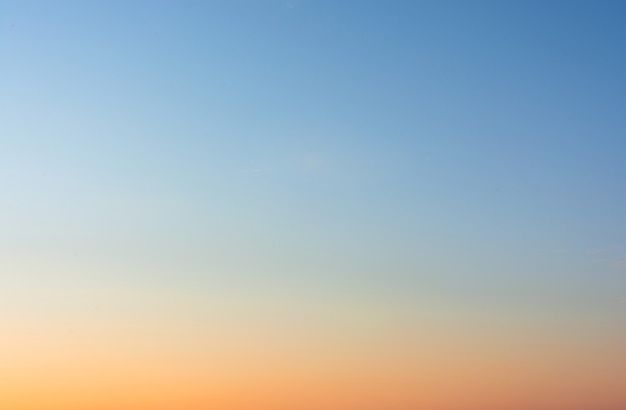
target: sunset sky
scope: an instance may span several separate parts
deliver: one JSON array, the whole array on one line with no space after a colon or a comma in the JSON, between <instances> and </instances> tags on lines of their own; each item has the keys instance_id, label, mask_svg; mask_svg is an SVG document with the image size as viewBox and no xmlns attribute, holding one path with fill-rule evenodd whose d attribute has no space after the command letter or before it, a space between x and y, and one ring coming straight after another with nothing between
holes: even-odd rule
<instances>
[{"instance_id":1,"label":"sunset sky","mask_svg":"<svg viewBox=\"0 0 626 410\"><path fill-rule=\"evenodd\" d=\"M0 1L0 410L626 410L626 1L376 1L284 0L252 1Z\"/></svg>"}]
</instances>

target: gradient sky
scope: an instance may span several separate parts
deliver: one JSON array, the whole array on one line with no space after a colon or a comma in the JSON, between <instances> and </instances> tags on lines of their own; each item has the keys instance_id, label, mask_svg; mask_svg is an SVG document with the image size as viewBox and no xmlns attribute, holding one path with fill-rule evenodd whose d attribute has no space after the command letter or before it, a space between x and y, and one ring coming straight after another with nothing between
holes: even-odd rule
<instances>
[{"instance_id":1,"label":"gradient sky","mask_svg":"<svg viewBox=\"0 0 626 410\"><path fill-rule=\"evenodd\" d=\"M0 408L11 410L410 410L619 410L626 406L626 3L617 1L162 1L0 1Z\"/></svg>"}]
</instances>

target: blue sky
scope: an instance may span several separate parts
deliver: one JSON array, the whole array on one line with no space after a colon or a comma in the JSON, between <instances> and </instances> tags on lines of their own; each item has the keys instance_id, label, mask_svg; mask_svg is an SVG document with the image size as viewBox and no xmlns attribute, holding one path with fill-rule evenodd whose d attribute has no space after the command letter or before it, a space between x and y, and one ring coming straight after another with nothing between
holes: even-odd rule
<instances>
[{"instance_id":1,"label":"blue sky","mask_svg":"<svg viewBox=\"0 0 626 410\"><path fill-rule=\"evenodd\" d=\"M624 408L626 261L626 3L617 1L101 1L0 1L0 359L7 377L0 389L0 406L17 410L54 409L297 408L365 408L531 408L535 409ZM274 400L294 400L284 407L266 405Z\"/></svg>"},{"instance_id":2,"label":"blue sky","mask_svg":"<svg viewBox=\"0 0 626 410\"><path fill-rule=\"evenodd\" d=\"M159 278L172 286L194 286L210 277L244 276L243 283L271 282L290 291L299 287L339 288L349 292L440 295L454 300L529 308L537 299L549 306L562 297L571 313L601 307L616 315L622 310L626 253L626 138L626 101L625 5L617 2L341 2L295 1L255 2L0 2L1 162L3 238L10 260L54 259L61 267L82 257L99 270L128 272L140 282Z\"/></svg>"}]
</instances>

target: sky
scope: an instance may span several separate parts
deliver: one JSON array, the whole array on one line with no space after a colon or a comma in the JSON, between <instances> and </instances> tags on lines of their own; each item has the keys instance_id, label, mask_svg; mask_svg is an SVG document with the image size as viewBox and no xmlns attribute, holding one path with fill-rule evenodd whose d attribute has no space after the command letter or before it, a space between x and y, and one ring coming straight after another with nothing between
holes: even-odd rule
<instances>
[{"instance_id":1,"label":"sky","mask_svg":"<svg viewBox=\"0 0 626 410\"><path fill-rule=\"evenodd\" d=\"M626 3L616 1L328 1L324 0L210 1L0 1L0 408L15 410L389 410L620 410L626 406Z\"/></svg>"}]
</instances>

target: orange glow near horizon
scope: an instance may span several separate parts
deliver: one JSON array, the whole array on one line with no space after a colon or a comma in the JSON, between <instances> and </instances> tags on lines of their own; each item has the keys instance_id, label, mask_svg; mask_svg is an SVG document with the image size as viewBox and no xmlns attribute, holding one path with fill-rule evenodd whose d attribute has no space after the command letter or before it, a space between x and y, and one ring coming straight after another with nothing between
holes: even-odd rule
<instances>
[{"instance_id":1,"label":"orange glow near horizon","mask_svg":"<svg viewBox=\"0 0 626 410\"><path fill-rule=\"evenodd\" d=\"M560 342L569 336L562 330L539 327L518 328L510 324L494 322L459 311L430 316L372 315L371 306L347 305L281 313L275 302L260 301L245 314L240 306L193 313L199 302L167 293L137 302L134 311L120 295L113 301L124 306L127 316L103 312L75 313L69 317L48 311L24 315L10 327L0 331L0 360L5 378L0 388L0 409L35 410L48 407L60 410L187 410L191 409L250 410L324 409L328 410L427 409L444 410L527 409L576 410L600 403L610 406L626 402L621 388L626 373L618 342L595 344L581 339L565 347ZM87 294L94 306L115 295L100 288ZM56 297L72 304L68 292Z\"/></svg>"}]
</instances>

